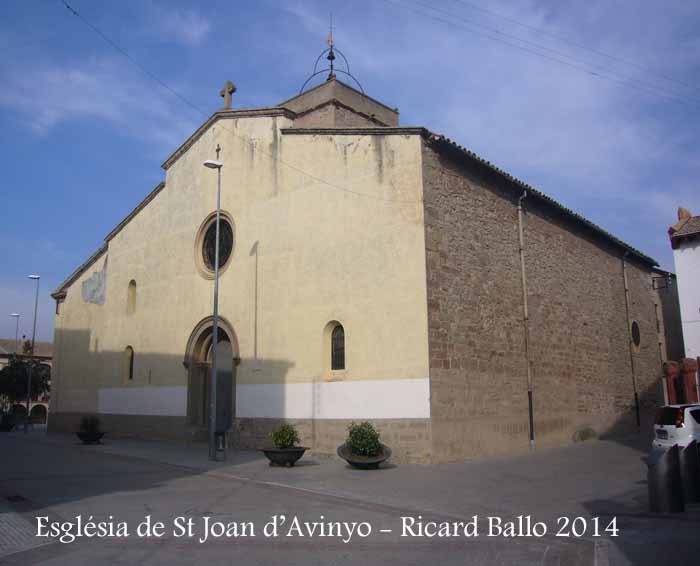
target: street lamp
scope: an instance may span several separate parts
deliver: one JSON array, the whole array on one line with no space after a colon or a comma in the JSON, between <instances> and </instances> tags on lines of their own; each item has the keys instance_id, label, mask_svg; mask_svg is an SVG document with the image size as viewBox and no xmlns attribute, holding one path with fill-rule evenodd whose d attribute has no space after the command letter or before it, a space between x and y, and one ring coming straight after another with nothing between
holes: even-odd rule
<instances>
[{"instance_id":1,"label":"street lamp","mask_svg":"<svg viewBox=\"0 0 700 566\"><path fill-rule=\"evenodd\" d=\"M15 358L17 357L18 349L18 333L20 314L16 313L12 313L8 316L10 316L16 319L16 326L15 347Z\"/></svg>"},{"instance_id":2,"label":"street lamp","mask_svg":"<svg viewBox=\"0 0 700 566\"><path fill-rule=\"evenodd\" d=\"M31 382L33 367L33 362L35 342L36 327L36 323L38 307L39 287L40 279L40 275L29 275L28 278L36 281L36 290L34 312L33 327L28 374L27 381L26 413L25 418L24 432L27 433L28 431L30 415L31 389Z\"/></svg>"},{"instance_id":3,"label":"street lamp","mask_svg":"<svg viewBox=\"0 0 700 566\"><path fill-rule=\"evenodd\" d=\"M220 148L217 144L217 160L207 160L202 164L208 168L217 170L217 197L216 212L214 278L213 321L212 336L212 358L210 391L209 410L209 460L216 460L217 447L216 442L216 404L217 382L217 356L218 334L218 291L219 269L219 249L220 215L221 171L223 164L218 159Z\"/></svg>"}]
</instances>

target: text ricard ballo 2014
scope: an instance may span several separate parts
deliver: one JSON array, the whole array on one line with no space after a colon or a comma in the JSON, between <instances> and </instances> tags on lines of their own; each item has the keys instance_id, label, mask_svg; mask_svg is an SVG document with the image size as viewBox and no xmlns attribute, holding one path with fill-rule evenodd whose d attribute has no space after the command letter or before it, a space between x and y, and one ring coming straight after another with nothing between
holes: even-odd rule
<instances>
[{"instance_id":1,"label":"text ricard ballo 2014","mask_svg":"<svg viewBox=\"0 0 700 566\"><path fill-rule=\"evenodd\" d=\"M419 515L398 517L394 525L389 520L377 526L368 521L327 520L323 514L312 520L277 513L263 522L226 520L208 515L199 517L179 516L161 521L148 514L137 522L121 521L110 515L105 518L77 515L72 520L58 521L45 516L36 516L36 537L58 540L62 543L71 543L79 539L102 538L138 538L159 539L163 538L188 539L203 543L213 540L248 538L336 538L347 544L374 536L398 536L406 540L425 538L445 539L490 537L511 538L541 538L547 536L570 538L620 536L616 518L582 517L558 517L548 522L535 520L529 515L520 515L512 518L474 515L465 520L432 520Z\"/></svg>"}]
</instances>

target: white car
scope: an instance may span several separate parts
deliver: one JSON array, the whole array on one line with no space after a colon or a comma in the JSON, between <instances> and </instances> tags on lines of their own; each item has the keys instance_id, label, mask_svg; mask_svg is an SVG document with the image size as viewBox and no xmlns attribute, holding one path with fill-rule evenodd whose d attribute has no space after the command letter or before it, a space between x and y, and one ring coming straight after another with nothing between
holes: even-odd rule
<instances>
[{"instance_id":1,"label":"white car","mask_svg":"<svg viewBox=\"0 0 700 566\"><path fill-rule=\"evenodd\" d=\"M668 449L677 443L681 449L695 439L700 446L700 404L685 404L681 405L669 405L660 407L656 413L654 428L654 438L651 445L655 449Z\"/></svg>"}]
</instances>

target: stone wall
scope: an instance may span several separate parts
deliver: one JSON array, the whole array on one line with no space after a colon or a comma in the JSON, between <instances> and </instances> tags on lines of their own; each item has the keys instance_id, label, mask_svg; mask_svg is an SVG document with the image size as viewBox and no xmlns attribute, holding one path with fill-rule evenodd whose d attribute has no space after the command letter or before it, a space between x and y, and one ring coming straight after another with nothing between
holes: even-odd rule
<instances>
[{"instance_id":1,"label":"stone wall","mask_svg":"<svg viewBox=\"0 0 700 566\"><path fill-rule=\"evenodd\" d=\"M331 101L298 116L294 121L294 127L301 128L330 128L335 127L342 128L365 127L379 127L385 125L365 114L359 113L350 108L335 101Z\"/></svg>"},{"instance_id":2,"label":"stone wall","mask_svg":"<svg viewBox=\"0 0 700 566\"><path fill-rule=\"evenodd\" d=\"M206 434L188 425L184 417L143 415L99 414L100 428L107 433L107 438L129 438L175 440L206 440ZM95 416L94 413L62 412L49 415L49 432L73 433L79 430L80 420L85 416Z\"/></svg>"},{"instance_id":3,"label":"stone wall","mask_svg":"<svg viewBox=\"0 0 700 566\"><path fill-rule=\"evenodd\" d=\"M300 445L308 447L313 454L334 457L338 446L347 439L347 429L352 421L347 419L287 419L261 418L236 418L228 437L230 446L239 449L257 450L271 445L270 434L275 427L284 422L296 425L300 438ZM107 431L109 438L132 438L208 442L206 429L189 425L184 417L106 414L100 414L101 429ZM430 461L430 419L374 419L373 423L380 434L381 441L392 448L392 461L402 463L426 463ZM51 432L73 433L79 430L80 418L93 415L85 413L58 413L49 417Z\"/></svg>"},{"instance_id":4,"label":"stone wall","mask_svg":"<svg viewBox=\"0 0 700 566\"><path fill-rule=\"evenodd\" d=\"M506 185L507 180L475 160L440 154L425 142L423 154L433 461L444 461L528 449L528 412L521 275L518 249L517 198L521 191ZM628 430L634 423L634 395L622 269L623 252L530 197L525 202L524 229L530 327L536 445L559 445L596 434ZM660 400L660 365L650 270L627 257L631 317L639 322L642 336L640 351L634 354L637 389L645 407Z\"/></svg>"},{"instance_id":5,"label":"stone wall","mask_svg":"<svg viewBox=\"0 0 700 566\"><path fill-rule=\"evenodd\" d=\"M316 454L332 456L336 454L336 449L347 439L347 430L352 421L347 419L271 419L252 418L248 419L237 419L234 427L232 441L237 448L258 449L271 444L269 435L275 427L284 422L290 422L296 426L300 437L300 444L308 447ZM392 448L392 462L429 463L431 450L430 433L430 419L373 419L372 422L380 434L381 441Z\"/></svg>"}]
</instances>

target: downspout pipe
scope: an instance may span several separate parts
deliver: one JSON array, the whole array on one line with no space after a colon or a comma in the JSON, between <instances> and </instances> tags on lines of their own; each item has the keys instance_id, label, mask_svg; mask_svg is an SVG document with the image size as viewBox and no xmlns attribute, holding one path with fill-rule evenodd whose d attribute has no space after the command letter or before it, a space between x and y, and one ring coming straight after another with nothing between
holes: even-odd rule
<instances>
[{"instance_id":1,"label":"downspout pipe","mask_svg":"<svg viewBox=\"0 0 700 566\"><path fill-rule=\"evenodd\" d=\"M626 313L628 332L628 345L630 362L631 374L634 396L637 429L641 429L640 410L639 399L637 387L636 370L634 360L634 350L632 332L632 322L630 314L630 296L627 272L627 264L626 260L629 252L625 251L622 260L622 268L624 287Z\"/></svg>"},{"instance_id":2,"label":"downspout pipe","mask_svg":"<svg viewBox=\"0 0 700 566\"><path fill-rule=\"evenodd\" d=\"M529 437L530 449L534 451L535 445L534 418L533 397L532 374L530 352L529 321L529 316L527 292L527 283L525 265L525 253L523 223L523 202L528 195L525 190L518 200L517 210L518 222L519 244L519 252L521 271L521 276L523 299L523 316L524 336L525 356L527 380L528 409L529 425Z\"/></svg>"}]
</instances>

